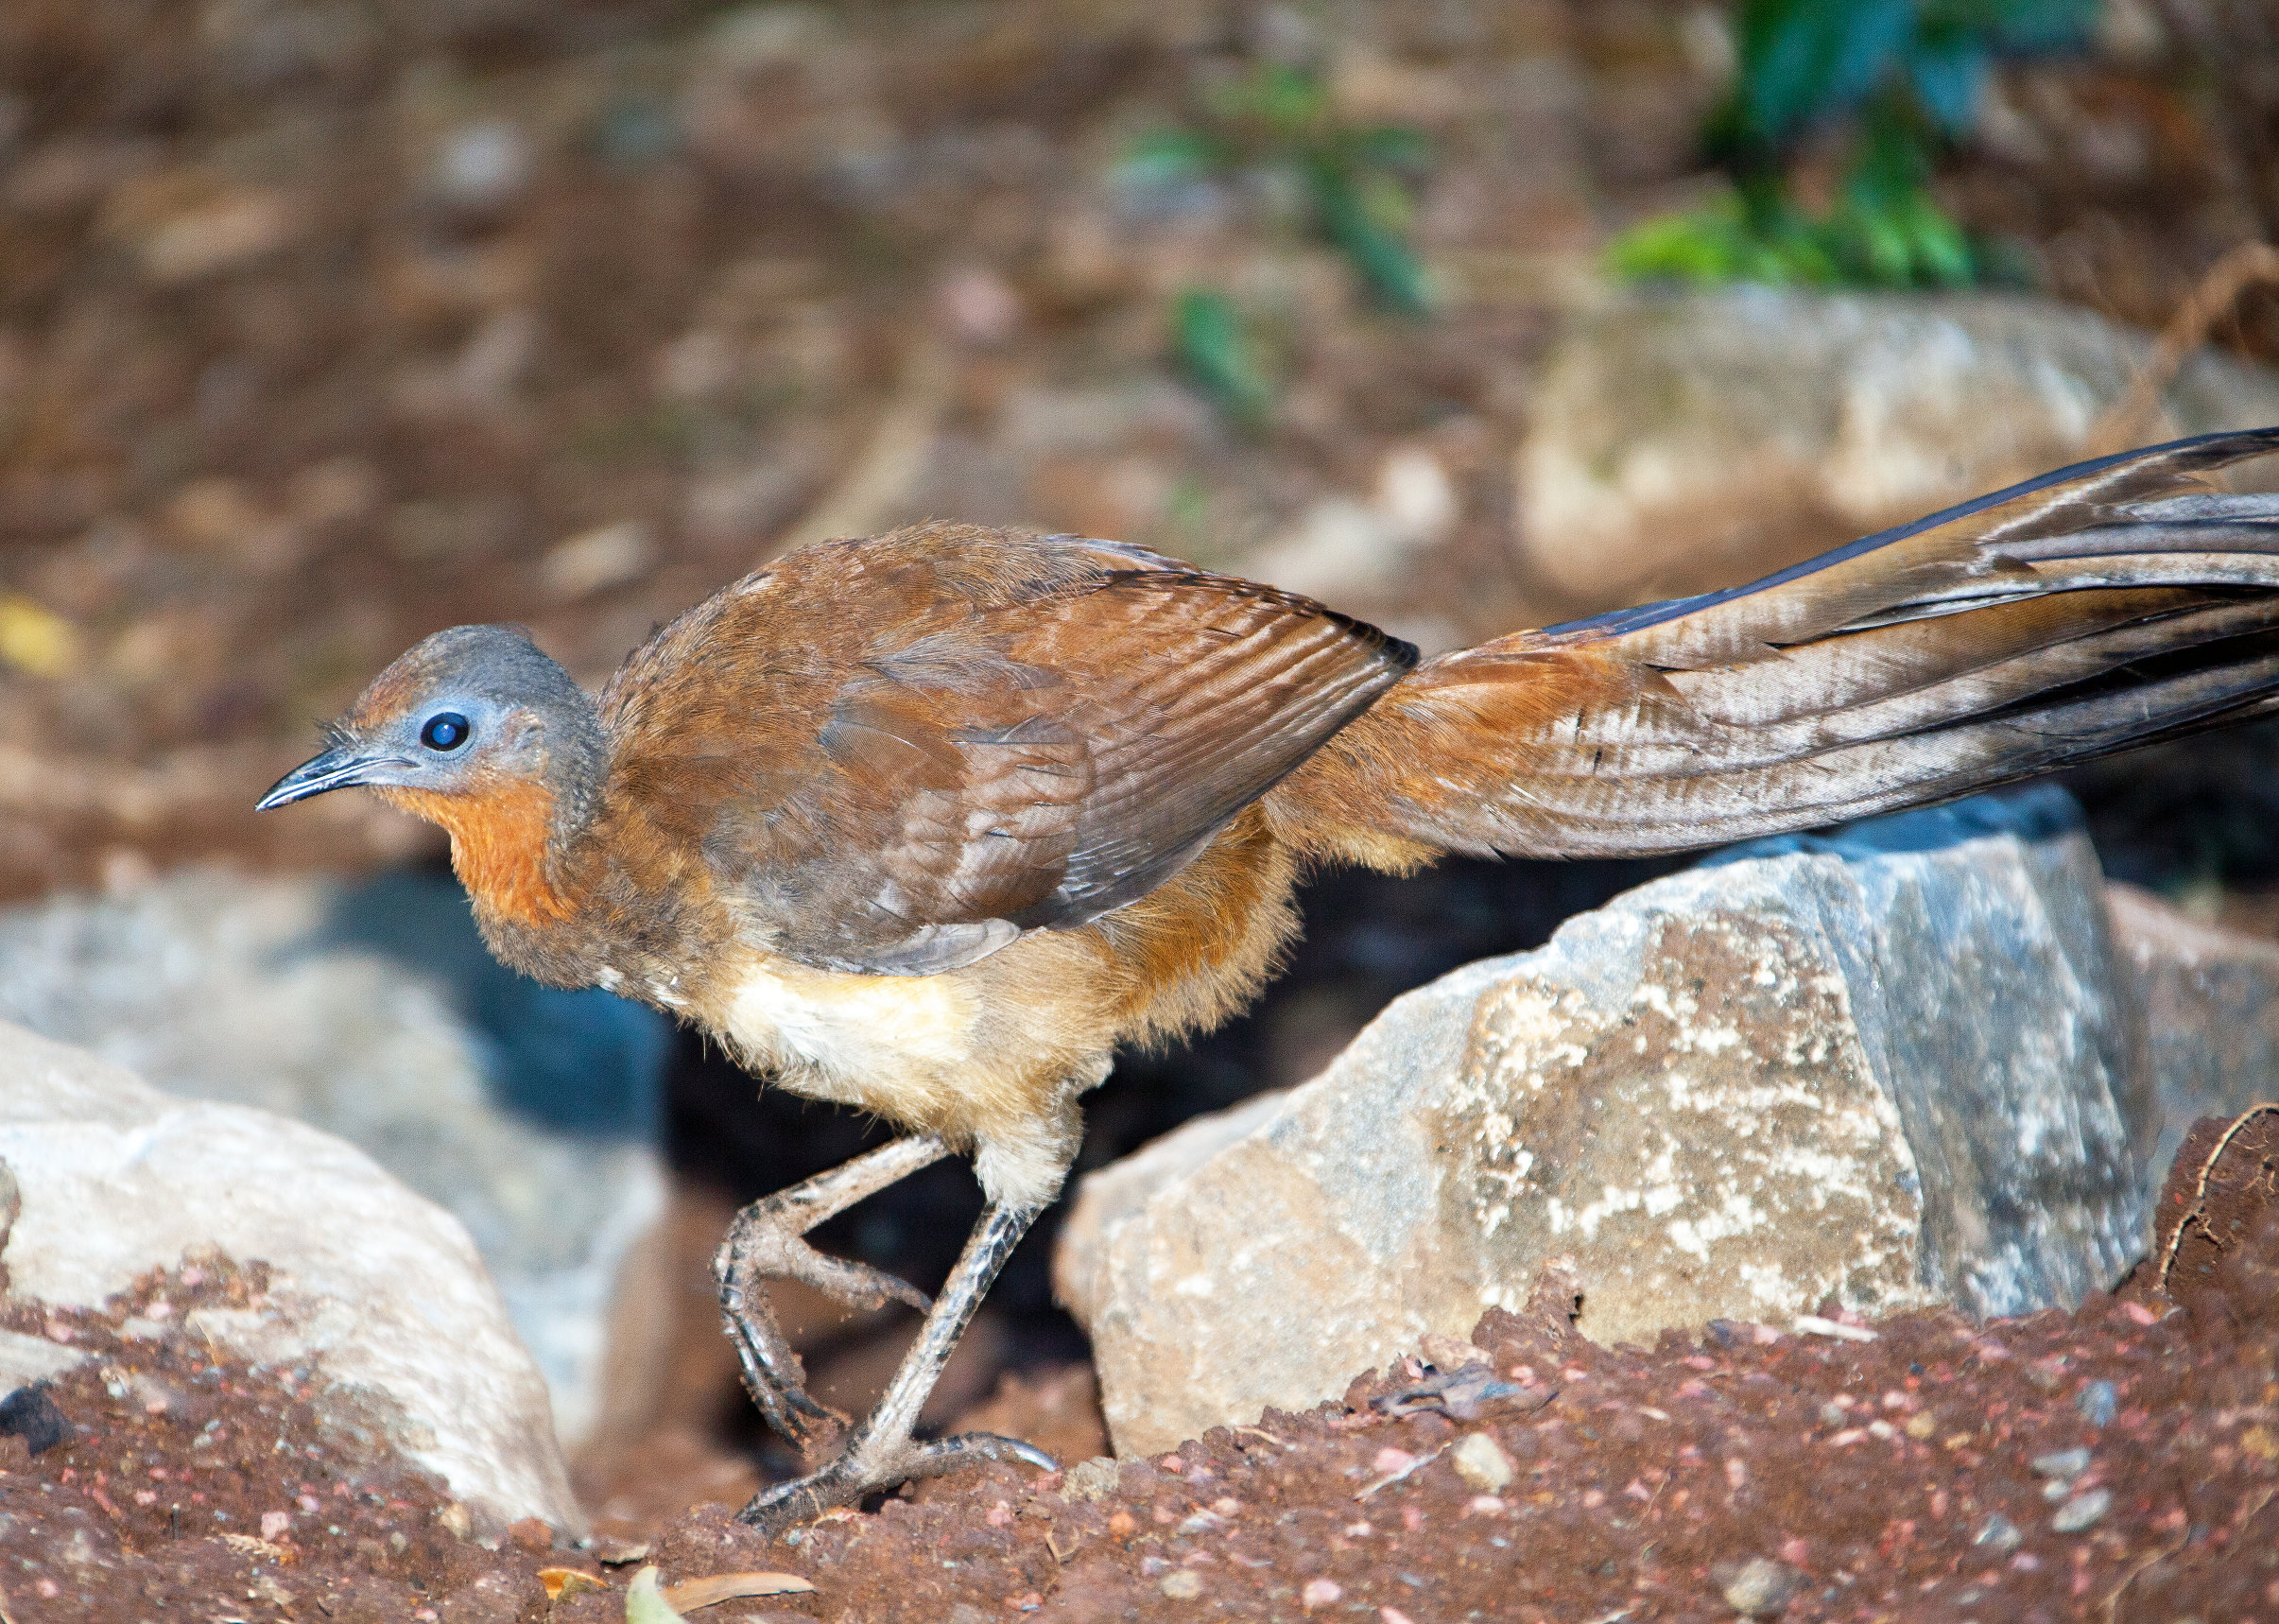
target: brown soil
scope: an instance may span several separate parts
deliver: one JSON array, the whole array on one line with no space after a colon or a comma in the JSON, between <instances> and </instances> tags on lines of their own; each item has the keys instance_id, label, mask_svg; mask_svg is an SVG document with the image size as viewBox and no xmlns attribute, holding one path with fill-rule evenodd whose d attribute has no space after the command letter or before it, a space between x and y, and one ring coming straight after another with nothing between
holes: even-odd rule
<instances>
[{"instance_id":1,"label":"brown soil","mask_svg":"<svg viewBox=\"0 0 2279 1624\"><path fill-rule=\"evenodd\" d=\"M0 1441L0 1605L17 1624L193 1617L615 1623L634 1563L654 1563L668 1581L755 1568L802 1573L817 1590L699 1615L783 1621L1175 1618L1453 1620L1718 1619L1745 1607L1795 1619L2266 1619L2279 1616L2279 1116L2269 1108L2230 1134L2209 1122L2187 1144L2162 1201L2162 1247L2121 1292L2064 1312L1976 1325L1949 1313L1908 1315L1826 1336L1718 1322L1698 1342L1669 1336L1654 1350L1597 1347L1570 1330L1573 1296L1548 1276L1525 1315L1492 1312L1463 1343L1356 1380L1342 1402L1210 1435L1170 1456L1051 1476L995 1466L763 1543L715 1503L671 1515L645 1540L555 1550L544 1528L472 1529L442 1489L337 1424L302 1372L250 1370L164 1326L190 1306L258 1291L261 1272L214 1266L153 1277L100 1315L9 1303L9 1328L71 1339L100 1356L51 1389L69 1436L33 1459L21 1436ZM976 1419L1084 1448L1079 1376L1016 1387ZM580 1566L613 1588L547 1602L541 1567ZM2158 1262L2183 1231L2164 1294Z\"/></svg>"}]
</instances>

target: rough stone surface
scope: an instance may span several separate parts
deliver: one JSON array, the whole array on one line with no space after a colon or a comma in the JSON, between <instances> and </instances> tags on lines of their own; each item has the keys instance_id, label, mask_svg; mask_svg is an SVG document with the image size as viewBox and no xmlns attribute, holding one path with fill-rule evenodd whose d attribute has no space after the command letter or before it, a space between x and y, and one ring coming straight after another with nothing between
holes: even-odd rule
<instances>
[{"instance_id":1,"label":"rough stone surface","mask_svg":"<svg viewBox=\"0 0 2279 1624\"><path fill-rule=\"evenodd\" d=\"M12 1291L60 1306L96 1306L151 1267L178 1267L192 1249L212 1248L242 1263L266 1262L272 1269L268 1292L249 1309L194 1310L199 1330L261 1364L317 1366L328 1402L363 1425L377 1421L407 1458L443 1477L461 1499L502 1526L535 1515L561 1529L583 1527L553 1430L545 1381L514 1332L463 1226L338 1138L243 1106L177 1100L89 1053L0 1023L0 1154L20 1184L23 1204L5 1253Z\"/></svg>"},{"instance_id":2,"label":"rough stone surface","mask_svg":"<svg viewBox=\"0 0 2279 1624\"><path fill-rule=\"evenodd\" d=\"M2141 1249L2154 1108L2139 1079L2132 1007L2117 994L2099 872L2070 800L2046 790L1869 822L1837 837L1761 842L1570 921L1543 950L1470 966L1394 1003L1320 1079L1190 1125L1086 1181L1056 1262L1059 1289L1092 1331L1111 1431L1126 1454L1162 1449L1210 1425L1316 1402L1433 1332L1461 1335L1487 1305L1519 1308L1544 1263L1566 1259L1585 1293L1580 1326L1599 1340L1636 1340L1719 1317L1781 1322L1833 1297L1870 1314L1943 1299L1986 1315L2070 1303L2118 1276Z\"/></svg>"},{"instance_id":3,"label":"rough stone surface","mask_svg":"<svg viewBox=\"0 0 2279 1624\"><path fill-rule=\"evenodd\" d=\"M446 882L399 876L354 890L323 879L260 879L210 871L183 872L109 898L68 896L0 912L0 1015L60 1041L82 1045L173 1095L260 1107L339 1135L459 1219L475 1240L524 1339L547 1373L563 1438L574 1444L602 1427L609 1398L611 1304L629 1253L662 1215L664 1183L653 1106L634 1073L662 1062L663 1037L644 1048L648 1012L600 994L556 993L510 976L484 954L460 894Z\"/></svg>"},{"instance_id":4,"label":"rough stone surface","mask_svg":"<svg viewBox=\"0 0 2279 1624\"><path fill-rule=\"evenodd\" d=\"M2150 1162L2155 1171L2168 1166L2190 1126L2201 1116L2232 1117L2262 1101L2279 1100L2279 944L2198 923L2141 889L2115 884L2108 890L2115 938L2123 959L2133 972L2143 1009L2147 1063L2158 1101L2159 1132Z\"/></svg>"},{"instance_id":5,"label":"rough stone surface","mask_svg":"<svg viewBox=\"0 0 2279 1624\"><path fill-rule=\"evenodd\" d=\"M1553 587L1604 606L1735 583L1804 558L1833 541L1894 524L2079 458L2098 414L2119 398L2150 351L2150 338L2080 309L2021 295L1879 296L1755 289L1641 299L1583 316L1548 359L1531 400L1531 428L1516 461L1524 552ZM2279 376L2205 351L2188 362L2142 441L2279 422Z\"/></svg>"}]
</instances>

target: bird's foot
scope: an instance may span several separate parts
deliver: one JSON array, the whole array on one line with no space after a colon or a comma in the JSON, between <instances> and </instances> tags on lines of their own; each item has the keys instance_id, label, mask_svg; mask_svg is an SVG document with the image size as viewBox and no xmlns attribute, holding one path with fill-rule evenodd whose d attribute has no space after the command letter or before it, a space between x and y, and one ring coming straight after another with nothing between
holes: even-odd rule
<instances>
[{"instance_id":1,"label":"bird's foot","mask_svg":"<svg viewBox=\"0 0 2279 1624\"><path fill-rule=\"evenodd\" d=\"M839 1302L869 1310L898 1300L924 1311L930 1300L907 1283L862 1264L829 1257L803 1240L807 1231L842 1209L945 1152L938 1139L904 1139L741 1210L733 1220L713 1263L725 1328L736 1352L746 1387L774 1429L812 1460L844 1439L850 1419L813 1398L805 1390L804 1367L778 1322L765 1284L771 1278L800 1280Z\"/></svg>"},{"instance_id":2,"label":"bird's foot","mask_svg":"<svg viewBox=\"0 0 2279 1624\"><path fill-rule=\"evenodd\" d=\"M988 1460L1020 1460L1047 1471L1059 1469L1052 1456L1026 1442L988 1433L968 1433L924 1443L906 1439L857 1442L830 1465L807 1477L772 1485L760 1492L741 1512L738 1519L772 1540L835 1508L854 1504L867 1494Z\"/></svg>"}]
</instances>

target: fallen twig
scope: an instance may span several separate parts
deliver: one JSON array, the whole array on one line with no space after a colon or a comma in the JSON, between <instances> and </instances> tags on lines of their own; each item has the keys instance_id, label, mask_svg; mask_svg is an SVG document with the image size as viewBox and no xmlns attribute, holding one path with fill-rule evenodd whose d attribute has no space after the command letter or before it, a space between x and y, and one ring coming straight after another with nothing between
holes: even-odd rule
<instances>
[{"instance_id":1,"label":"fallen twig","mask_svg":"<svg viewBox=\"0 0 2279 1624\"><path fill-rule=\"evenodd\" d=\"M2252 242L2236 247L2219 258L2180 305L2156 340L2151 353L2120 399L2100 415L2091 428L2084 450L2089 457L2108 454L2134 447L2148 430L2162 396L2189 354L2205 341L2212 326L2250 287L2279 285L2279 250L2267 243Z\"/></svg>"},{"instance_id":2,"label":"fallen twig","mask_svg":"<svg viewBox=\"0 0 2279 1624\"><path fill-rule=\"evenodd\" d=\"M1449 1445L1444 1443L1427 1454L1418 1458L1407 1464L1367 1484L1352 1496L1356 1500L1364 1499L1384 1488L1407 1477L1440 1456Z\"/></svg>"},{"instance_id":3,"label":"fallen twig","mask_svg":"<svg viewBox=\"0 0 2279 1624\"><path fill-rule=\"evenodd\" d=\"M2225 1130L2203 1161L2198 1176L2192 1204L2179 1219L2165 1248L2156 1279L2157 1287L2165 1291L2173 1263L2181 1248L2184 1233L2196 1219L2203 1216L2209 1180L2215 1166L2233 1139L2251 1120L2266 1113L2279 1114L2279 1103L2267 1102L2258 1104L2240 1114Z\"/></svg>"}]
</instances>

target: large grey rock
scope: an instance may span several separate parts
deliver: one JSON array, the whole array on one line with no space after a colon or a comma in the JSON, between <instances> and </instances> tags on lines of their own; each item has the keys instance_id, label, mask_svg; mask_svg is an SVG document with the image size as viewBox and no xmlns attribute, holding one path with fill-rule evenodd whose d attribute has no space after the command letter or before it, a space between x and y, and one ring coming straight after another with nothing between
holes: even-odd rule
<instances>
[{"instance_id":1,"label":"large grey rock","mask_svg":"<svg viewBox=\"0 0 2279 1624\"><path fill-rule=\"evenodd\" d=\"M564 1441L575 1445L603 1427L609 1393L611 1304L629 1253L663 1213L664 1181L652 1107L630 1083L581 1117L563 1109L595 1082L642 1064L647 1013L601 994L563 995L517 980L483 955L462 897L446 883L402 877L354 890L329 879L261 879L207 870L173 875L114 897L65 896L0 912L0 1018L91 1049L174 1095L250 1105L304 1121L354 1144L406 1184L452 1212L474 1236L523 1337L547 1375ZM521 1028L567 1051L532 1057Z\"/></svg>"},{"instance_id":2,"label":"large grey rock","mask_svg":"<svg viewBox=\"0 0 2279 1624\"><path fill-rule=\"evenodd\" d=\"M2157 1101L2158 1134L2149 1164L2156 1177L2164 1174L2193 1122L2203 1116L2232 1117L2263 1101L2279 1100L2279 943L2198 923L2145 890L2115 884L2109 892L2114 932L2122 960L2132 974L2144 1015L2147 1069Z\"/></svg>"},{"instance_id":3,"label":"large grey rock","mask_svg":"<svg viewBox=\"0 0 2279 1624\"><path fill-rule=\"evenodd\" d=\"M1640 889L1567 924L1543 950L1474 964L1395 1002L1320 1079L1189 1126L1084 1182L1056 1264L1058 1288L1093 1334L1109 1425L1125 1453L1164 1448L1210 1425L1319 1402L1434 1331L1463 1335L1486 1306L1518 1307L1545 1262L1568 1260L1585 1293L1580 1326L1597 1339L1635 1340L1720 1316L1780 1323L1833 1297L1868 1313L1948 1299L1979 1315L2071 1303L2119 1276L2141 1249L2154 1107L2136 1067L2132 1007L2119 993L2098 869L2070 800L2053 790L1877 821L1835 838L1769 841Z\"/></svg>"},{"instance_id":4,"label":"large grey rock","mask_svg":"<svg viewBox=\"0 0 2279 1624\"><path fill-rule=\"evenodd\" d=\"M2122 395L2150 353L2150 338L2083 310L2021 295L1867 295L1748 288L1696 295L1640 298L1582 315L1548 358L1530 398L1530 429L1515 461L1524 553L1550 585L1599 607L1741 582L1856 534L1874 530L2080 458L2091 424ZM2204 351L2187 362L2144 441L2279 422L2279 375Z\"/></svg>"},{"instance_id":5,"label":"large grey rock","mask_svg":"<svg viewBox=\"0 0 2279 1624\"><path fill-rule=\"evenodd\" d=\"M215 1341L266 1365L312 1365L321 1373L322 1404L365 1424L376 1419L404 1456L443 1477L460 1498L500 1526L531 1515L573 1531L583 1527L555 1437L544 1378L521 1343L463 1226L337 1137L246 1106L173 1099L89 1052L0 1023L0 1154L22 1192L5 1252L10 1292L60 1306L97 1306L152 1267L179 1268L186 1252L210 1247L239 1262L270 1264L269 1289L246 1309L193 1309L189 1323Z\"/></svg>"}]
</instances>

